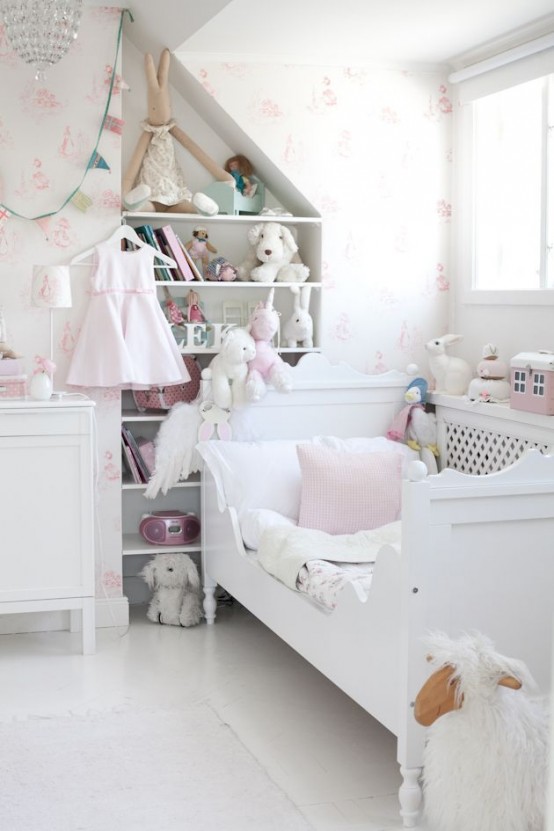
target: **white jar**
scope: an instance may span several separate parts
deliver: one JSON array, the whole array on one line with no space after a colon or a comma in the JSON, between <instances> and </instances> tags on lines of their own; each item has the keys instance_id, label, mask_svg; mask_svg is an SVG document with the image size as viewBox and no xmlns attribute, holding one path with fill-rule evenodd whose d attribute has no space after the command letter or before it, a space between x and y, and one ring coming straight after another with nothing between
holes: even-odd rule
<instances>
[{"instance_id":1,"label":"white jar","mask_svg":"<svg viewBox=\"0 0 554 831\"><path fill-rule=\"evenodd\" d=\"M29 391L31 398L42 401L49 400L52 394L52 379L48 373L41 371L33 374L29 387Z\"/></svg>"}]
</instances>

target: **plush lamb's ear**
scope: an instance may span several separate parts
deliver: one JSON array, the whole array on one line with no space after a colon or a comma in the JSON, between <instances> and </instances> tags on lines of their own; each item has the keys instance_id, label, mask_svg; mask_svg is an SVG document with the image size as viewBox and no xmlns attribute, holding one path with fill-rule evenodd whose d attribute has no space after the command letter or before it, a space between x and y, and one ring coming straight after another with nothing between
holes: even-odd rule
<instances>
[{"instance_id":1,"label":"plush lamb's ear","mask_svg":"<svg viewBox=\"0 0 554 831\"><path fill-rule=\"evenodd\" d=\"M294 253L298 251L298 247L290 230L285 226L281 226L281 233L283 237L283 241L290 251Z\"/></svg>"},{"instance_id":2,"label":"plush lamb's ear","mask_svg":"<svg viewBox=\"0 0 554 831\"><path fill-rule=\"evenodd\" d=\"M186 574L187 580L192 589L200 589L200 583L198 571L194 562L190 561L186 565Z\"/></svg>"},{"instance_id":3,"label":"plush lamb's ear","mask_svg":"<svg viewBox=\"0 0 554 831\"><path fill-rule=\"evenodd\" d=\"M250 244L254 247L258 243L262 227L262 223L258 223L252 227L248 232L247 237Z\"/></svg>"},{"instance_id":4,"label":"plush lamb's ear","mask_svg":"<svg viewBox=\"0 0 554 831\"><path fill-rule=\"evenodd\" d=\"M445 665L432 674L421 688L415 700L414 715L417 722L423 726L430 726L441 716L447 713L460 708L463 698L458 695L458 683L452 678L455 674L455 667L451 665Z\"/></svg>"},{"instance_id":5,"label":"plush lamb's ear","mask_svg":"<svg viewBox=\"0 0 554 831\"><path fill-rule=\"evenodd\" d=\"M150 589L154 589L156 581L155 566L154 560L152 560L146 564L140 573L140 575L146 582Z\"/></svg>"},{"instance_id":6,"label":"plush lamb's ear","mask_svg":"<svg viewBox=\"0 0 554 831\"><path fill-rule=\"evenodd\" d=\"M516 678L512 676L503 676L497 681L498 685L509 688L514 690L518 690L522 688L522 683Z\"/></svg>"}]
</instances>

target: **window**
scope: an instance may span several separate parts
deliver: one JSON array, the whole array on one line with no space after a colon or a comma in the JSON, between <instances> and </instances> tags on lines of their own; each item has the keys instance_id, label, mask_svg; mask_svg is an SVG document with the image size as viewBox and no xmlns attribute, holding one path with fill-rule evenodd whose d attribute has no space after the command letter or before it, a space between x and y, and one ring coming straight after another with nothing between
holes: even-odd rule
<instances>
[{"instance_id":1,"label":"window","mask_svg":"<svg viewBox=\"0 0 554 831\"><path fill-rule=\"evenodd\" d=\"M551 149L554 137L550 135L554 121L554 75L549 75L479 98L473 102L473 185L472 189L473 245L473 289L499 291L554 289L554 265L550 254L554 240L554 166Z\"/></svg>"},{"instance_id":2,"label":"window","mask_svg":"<svg viewBox=\"0 0 554 831\"><path fill-rule=\"evenodd\" d=\"M523 370L519 370L515 369L514 372L513 387L513 391L517 393L525 394L526 388L526 372Z\"/></svg>"},{"instance_id":3,"label":"window","mask_svg":"<svg viewBox=\"0 0 554 831\"><path fill-rule=\"evenodd\" d=\"M544 397L545 393L545 377L544 373L534 373L533 380L533 395L541 397Z\"/></svg>"}]
</instances>

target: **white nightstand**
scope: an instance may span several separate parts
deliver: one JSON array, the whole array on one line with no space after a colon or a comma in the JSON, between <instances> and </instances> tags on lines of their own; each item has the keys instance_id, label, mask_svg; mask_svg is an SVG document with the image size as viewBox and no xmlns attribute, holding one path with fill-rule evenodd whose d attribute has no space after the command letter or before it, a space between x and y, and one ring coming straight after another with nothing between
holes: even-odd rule
<instances>
[{"instance_id":1,"label":"white nightstand","mask_svg":"<svg viewBox=\"0 0 554 831\"><path fill-rule=\"evenodd\" d=\"M94 494L93 485L94 403L86 399L67 398L49 401L3 400L0 406L0 614L70 610L70 631L82 628L83 654L95 651L94 580Z\"/></svg>"}]
</instances>

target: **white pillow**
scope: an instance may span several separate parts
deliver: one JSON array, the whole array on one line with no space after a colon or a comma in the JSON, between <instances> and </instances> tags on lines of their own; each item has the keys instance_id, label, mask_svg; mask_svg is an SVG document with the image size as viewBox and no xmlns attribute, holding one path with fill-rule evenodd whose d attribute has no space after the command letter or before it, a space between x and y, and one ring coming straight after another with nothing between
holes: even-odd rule
<instances>
[{"instance_id":1,"label":"white pillow","mask_svg":"<svg viewBox=\"0 0 554 831\"><path fill-rule=\"evenodd\" d=\"M199 442L197 449L213 475L215 479L219 494L225 504L235 508L241 519L249 509L262 508L272 510L297 522L299 513L301 484L301 474L296 449L298 442L293 440L277 440L250 442L217 441Z\"/></svg>"},{"instance_id":2,"label":"white pillow","mask_svg":"<svg viewBox=\"0 0 554 831\"><path fill-rule=\"evenodd\" d=\"M240 525L243 541L246 547L253 550L258 550L261 537L264 531L270 528L281 527L296 527L296 523L291 519L272 510L263 509L251 509L245 512L240 521Z\"/></svg>"},{"instance_id":3,"label":"white pillow","mask_svg":"<svg viewBox=\"0 0 554 831\"><path fill-rule=\"evenodd\" d=\"M400 454L403 458L402 467L402 475L404 479L407 475L407 469L409 462L420 459L419 453L401 442L391 440L383 436L371 437L362 437L342 438L331 436L316 436L313 441L315 444L348 453L357 453L388 452Z\"/></svg>"}]
</instances>

